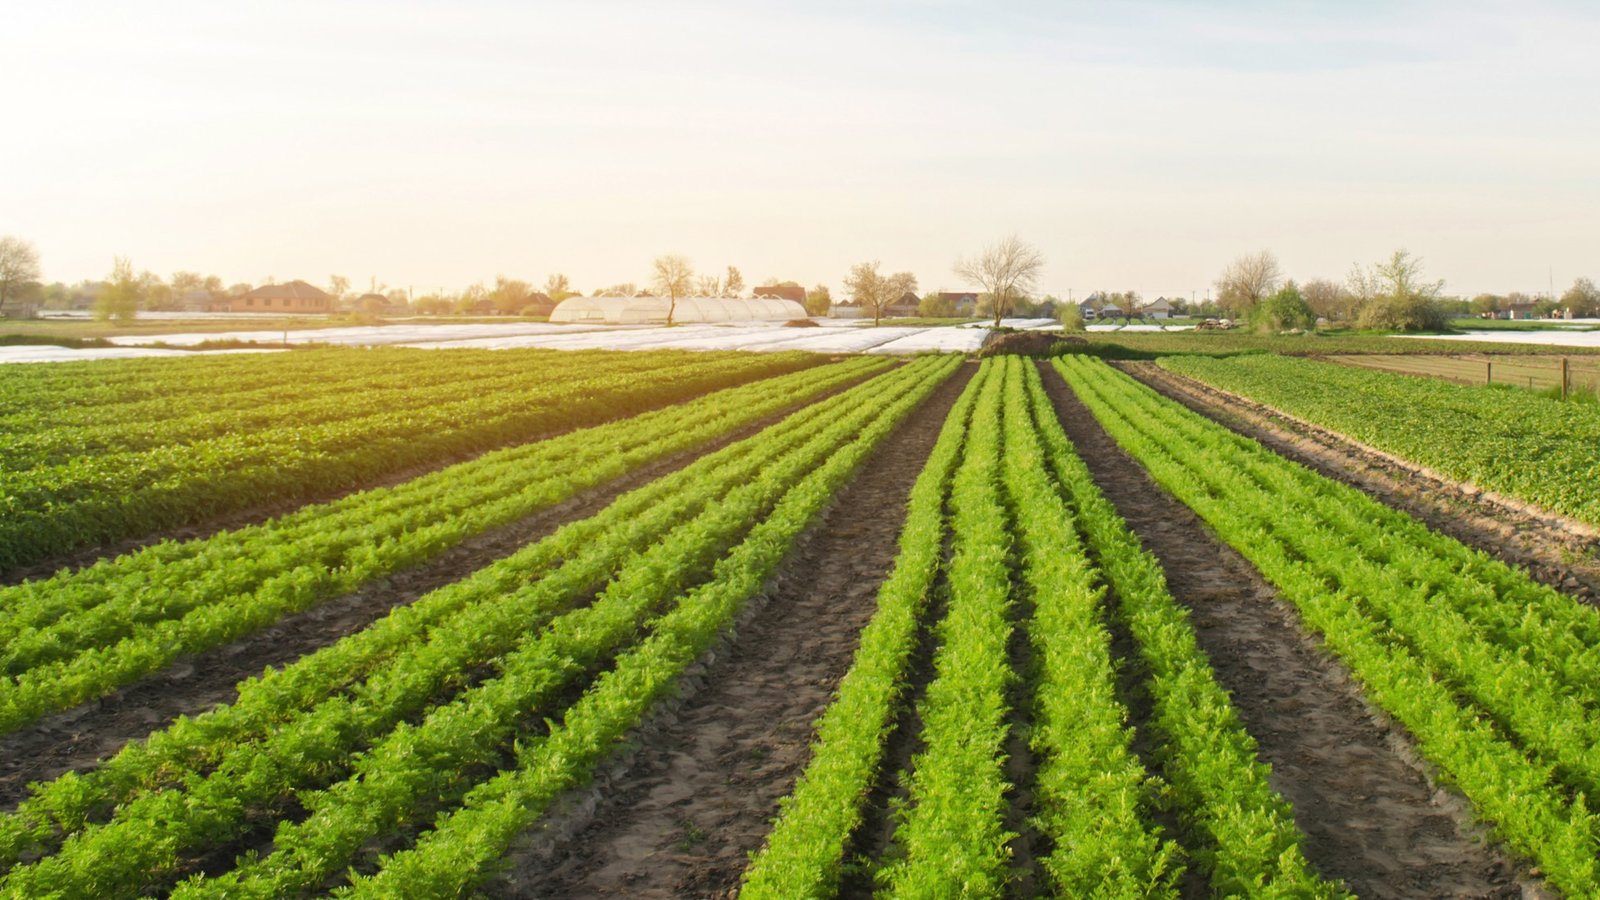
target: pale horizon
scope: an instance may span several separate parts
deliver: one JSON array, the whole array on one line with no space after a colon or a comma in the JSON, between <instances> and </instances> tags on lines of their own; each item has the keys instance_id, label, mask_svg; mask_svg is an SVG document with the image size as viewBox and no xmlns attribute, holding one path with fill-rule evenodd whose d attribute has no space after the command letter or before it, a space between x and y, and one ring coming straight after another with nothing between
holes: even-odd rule
<instances>
[{"instance_id":1,"label":"pale horizon","mask_svg":"<svg viewBox=\"0 0 1600 900\"><path fill-rule=\"evenodd\" d=\"M583 292L623 281L645 282L654 256L682 252L704 273L738 266L751 286L769 277L840 288L848 266L867 259L916 274L921 291L968 288L950 270L955 259L1014 231L1047 256L1039 292L1082 297L1095 289L1200 298L1233 257L1270 248L1289 277L1343 279L1350 268L1407 248L1451 294L1563 291L1577 276L1600 278L1600 180L1594 176L1600 13L1576 4L1242 4L762 4L320 4L70 3L13 10L14 47L0 63L0 78L17 89L1 154L0 231L34 243L46 282L103 278L117 255L165 277L183 269L253 283L345 276L360 291L372 278L420 294L508 275L538 284L561 271Z\"/></svg>"}]
</instances>

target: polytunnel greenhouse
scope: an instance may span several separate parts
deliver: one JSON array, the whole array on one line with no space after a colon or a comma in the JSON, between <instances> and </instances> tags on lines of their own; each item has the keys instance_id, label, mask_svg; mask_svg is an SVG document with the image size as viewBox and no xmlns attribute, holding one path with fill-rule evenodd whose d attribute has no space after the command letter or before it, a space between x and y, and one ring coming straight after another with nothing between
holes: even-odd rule
<instances>
[{"instance_id":1,"label":"polytunnel greenhouse","mask_svg":"<svg viewBox=\"0 0 1600 900\"><path fill-rule=\"evenodd\" d=\"M807 314L801 305L791 300L772 298L737 298L690 297L678 299L672 321L680 323L704 323L754 321L783 321L806 318ZM666 322L671 304L667 298L650 296L632 297L577 297L565 299L551 313L549 322L624 324L653 324Z\"/></svg>"}]
</instances>

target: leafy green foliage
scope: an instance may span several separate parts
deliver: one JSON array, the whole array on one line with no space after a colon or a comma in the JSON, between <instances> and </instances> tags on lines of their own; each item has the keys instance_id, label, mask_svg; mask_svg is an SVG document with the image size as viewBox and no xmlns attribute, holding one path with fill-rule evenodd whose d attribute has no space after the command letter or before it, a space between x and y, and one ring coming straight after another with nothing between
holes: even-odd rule
<instances>
[{"instance_id":1,"label":"leafy green foliage","mask_svg":"<svg viewBox=\"0 0 1600 900\"><path fill-rule=\"evenodd\" d=\"M597 727L619 736L723 626L860 459L952 370L955 359L927 359L795 413L782 423L623 497L606 509L319 652L242 687L239 702L159 733L84 776L49 782L0 825L8 865L52 845L58 829L67 836L57 853L12 869L0 889L17 893L131 893L172 880L189 852L227 844L260 818L284 815L291 804L313 811L306 827L284 825L273 855L247 860L220 881L199 879L179 886L184 895L279 896L284 889L314 889L380 831L423 822L435 810L490 796L492 785L513 784L515 768L493 777L503 761L559 743L563 753L534 767L541 784L574 784L614 745L611 739L589 743ZM469 840L480 865L468 868L458 847L445 845L447 877L464 886L480 879L493 855L480 832ZM619 651L618 664L565 713L551 703ZM530 714L564 722L546 740L528 732ZM525 825L539 810L525 802L509 814ZM406 884L407 896L423 896L428 879ZM476 683L470 673L492 665L497 674ZM846 363L859 374L883 365ZM635 694L641 676L654 688ZM652 637L641 637L653 615ZM110 821L95 821L115 805Z\"/></svg>"},{"instance_id":2,"label":"leafy green foliage","mask_svg":"<svg viewBox=\"0 0 1600 900\"><path fill-rule=\"evenodd\" d=\"M1259 331L1267 333L1277 333L1312 330L1316 325L1316 316L1296 285L1291 280L1283 287L1254 306L1249 313L1249 321Z\"/></svg>"},{"instance_id":3,"label":"leafy green foliage","mask_svg":"<svg viewBox=\"0 0 1600 900\"><path fill-rule=\"evenodd\" d=\"M790 796L763 849L748 868L740 895L748 899L829 896L837 891L848 840L862 820L861 799L867 796L882 759L895 714L904 699L907 675L918 629L943 561L944 503L966 436L973 405L992 367L987 367L970 382L947 419L929 459L913 486L895 567L878 592L877 611L863 632L852 667L840 684L837 697L818 724L813 757Z\"/></svg>"},{"instance_id":4,"label":"leafy green foliage","mask_svg":"<svg viewBox=\"0 0 1600 900\"><path fill-rule=\"evenodd\" d=\"M1241 395L1479 487L1512 496L1592 524L1600 524L1600 410L1588 404L1568 404L1530 394L1486 391L1477 387L1299 359L1257 356L1223 360L1190 357L1162 359L1161 367Z\"/></svg>"},{"instance_id":5,"label":"leafy green foliage","mask_svg":"<svg viewBox=\"0 0 1600 900\"><path fill-rule=\"evenodd\" d=\"M136 409L115 404L64 414L70 425L52 420L50 402L33 409L33 400L56 379L0 372L0 404L14 430L0 448L0 569L22 565L79 547L148 534L274 503L296 502L360 486L391 473L660 407L701 393L807 367L822 359L802 354L722 356L709 360L670 350L579 369L555 352L528 355L507 351L487 364L503 373L480 384L450 379L475 358L420 352L435 371L435 378L372 394L339 381L339 368L368 351L333 351L329 354L253 356L254 366L231 381L196 382L182 366L132 369L153 381L127 390L104 383L103 395L149 397L155 403ZM241 391L251 396L222 415L205 395ZM283 381L277 371L304 372L304 356L317 356L324 373ZM70 373L92 381L131 370L72 368ZM267 397L298 397L252 411L265 397L251 385L269 383ZM182 376L164 385L155 372ZM364 360L352 365L372 373ZM192 401L200 411L185 414Z\"/></svg>"},{"instance_id":6,"label":"leafy green foliage","mask_svg":"<svg viewBox=\"0 0 1600 900\"><path fill-rule=\"evenodd\" d=\"M10 677L0 684L0 732L13 730L49 712L97 697L154 671L181 654L202 652L394 571L423 563L474 535L525 516L672 453L682 451L884 365L855 362L787 376L714 394L685 405L495 453L392 488L366 492L261 525L194 541L165 544L42 581L1 589L0 671Z\"/></svg>"},{"instance_id":7,"label":"leafy green foliage","mask_svg":"<svg viewBox=\"0 0 1600 900\"><path fill-rule=\"evenodd\" d=\"M1600 822L1586 807L1600 773L1594 754L1600 675L1593 649L1600 640L1600 614L1342 484L1326 479L1178 406L1105 365L1077 359L1061 363L1075 391L1119 443L1277 586L1359 678L1369 697L1409 729L1421 751L1515 850L1532 857L1554 885L1574 897L1600 892L1600 864L1593 854Z\"/></svg>"},{"instance_id":8,"label":"leafy green foliage","mask_svg":"<svg viewBox=\"0 0 1600 900\"><path fill-rule=\"evenodd\" d=\"M1183 612L1167 593L1159 565L1101 495L1062 431L1033 364L1013 359L986 361L953 412L915 488L896 566L879 593L879 606L835 702L820 721L812 760L745 876L742 897L832 896L839 889L847 849L884 760L885 744L906 697L909 660L939 572L946 571L951 608L939 631L936 677L921 711L926 751L916 758L895 852L875 863L888 893L943 896L1003 893L1009 878L1001 804L1015 802L999 775L1005 700L996 689L1021 675L1032 703L1030 746L1038 762L1034 823L1056 850L1040 862L1054 892L1064 896L1171 896L1185 856L1199 863L1219 895L1333 897L1339 892L1308 869L1289 807L1268 785L1268 772L1214 677ZM1117 590L1113 613L1128 627L1148 668L1161 773L1148 773L1130 751L1132 732L1114 688L1109 639L1101 620L1106 586ZM1013 673L1000 635L1028 597L1034 614L1021 622L1034 649L1034 666ZM1170 792L1186 827L1187 854L1151 823L1153 796ZM960 556L961 540L1002 547L1015 540L1016 554ZM946 533L956 556L941 560ZM961 786L973 781L985 789L971 796ZM949 491L950 520L940 512ZM956 504L953 483L966 493Z\"/></svg>"}]
</instances>

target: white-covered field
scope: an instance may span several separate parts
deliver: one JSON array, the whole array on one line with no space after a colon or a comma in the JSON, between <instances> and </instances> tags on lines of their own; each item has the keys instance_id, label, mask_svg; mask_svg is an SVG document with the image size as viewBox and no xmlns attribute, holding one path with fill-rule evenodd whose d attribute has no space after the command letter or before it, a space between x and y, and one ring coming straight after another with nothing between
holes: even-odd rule
<instances>
[{"instance_id":1,"label":"white-covered field","mask_svg":"<svg viewBox=\"0 0 1600 900\"><path fill-rule=\"evenodd\" d=\"M191 346L209 341L235 340L278 345L310 342L351 346L372 346L402 344L424 341L444 341L484 337L546 333L570 333L608 327L588 325L559 325L535 322L439 324L399 324L375 326L354 326L289 330L245 330L222 332L198 332L112 337L110 342L123 346L149 345L159 343L176 347Z\"/></svg>"},{"instance_id":2,"label":"white-covered field","mask_svg":"<svg viewBox=\"0 0 1600 900\"><path fill-rule=\"evenodd\" d=\"M173 349L145 347L84 348L80 349L49 345L14 345L0 347L0 364L11 363L57 362L108 359L123 359L161 357L185 357L194 356L195 352ZM224 353L246 353L283 352L269 348L210 351Z\"/></svg>"},{"instance_id":3,"label":"white-covered field","mask_svg":"<svg viewBox=\"0 0 1600 900\"><path fill-rule=\"evenodd\" d=\"M289 330L242 330L226 332L195 332L115 337L116 348L76 350L41 346L0 348L0 363L182 355L191 352L169 348L192 347L208 341L234 340L258 343L265 349L291 344L318 343L348 346L400 346L431 349L473 348L488 349L524 348L638 350L664 349L774 351L794 350L827 353L910 354L924 352L974 352L982 346L989 334L985 322L956 326L886 325L875 327L855 320L815 319L820 327L793 327L763 322L700 324L673 326L619 326L537 323L401 324ZM1059 326L1051 319L1004 319L1002 326L1031 331Z\"/></svg>"},{"instance_id":4,"label":"white-covered field","mask_svg":"<svg viewBox=\"0 0 1600 900\"><path fill-rule=\"evenodd\" d=\"M1529 331L1473 331L1458 335L1396 335L1396 337L1419 338L1430 340L1446 340L1575 347L1582 348L1600 348L1600 331L1573 331L1568 329Z\"/></svg>"},{"instance_id":5,"label":"white-covered field","mask_svg":"<svg viewBox=\"0 0 1600 900\"><path fill-rule=\"evenodd\" d=\"M903 354L922 352L969 352L980 348L988 333L982 329L906 326L832 326L805 328L753 323L708 325L658 326L627 329L612 328L577 332L572 331L411 342L404 346L437 349L468 347L497 349L514 348L645 350L662 349L776 351L796 350L827 353L848 352Z\"/></svg>"}]
</instances>

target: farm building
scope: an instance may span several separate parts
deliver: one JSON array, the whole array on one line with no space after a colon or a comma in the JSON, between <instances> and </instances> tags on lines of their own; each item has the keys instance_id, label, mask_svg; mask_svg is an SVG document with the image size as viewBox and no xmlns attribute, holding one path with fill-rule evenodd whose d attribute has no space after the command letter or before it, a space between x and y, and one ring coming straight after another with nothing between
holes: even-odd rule
<instances>
[{"instance_id":1,"label":"farm building","mask_svg":"<svg viewBox=\"0 0 1600 900\"><path fill-rule=\"evenodd\" d=\"M803 305L806 298L806 288L795 284L784 284L755 287L751 294L757 298L771 298L791 300Z\"/></svg>"},{"instance_id":2,"label":"farm building","mask_svg":"<svg viewBox=\"0 0 1600 900\"><path fill-rule=\"evenodd\" d=\"M1173 317L1171 303L1163 296L1140 307L1140 313L1146 318L1166 319Z\"/></svg>"},{"instance_id":3,"label":"farm building","mask_svg":"<svg viewBox=\"0 0 1600 900\"><path fill-rule=\"evenodd\" d=\"M630 297L589 297L575 296L561 302L550 315L550 322L572 322L618 324L654 324L667 322L670 301L666 298L650 296ZM808 317L803 307L793 300L759 297L750 299L699 297L679 298L673 317L674 322L783 321Z\"/></svg>"},{"instance_id":4,"label":"farm building","mask_svg":"<svg viewBox=\"0 0 1600 900\"><path fill-rule=\"evenodd\" d=\"M938 296L942 301L946 301L952 304L956 315L961 316L974 316L980 298L978 292L953 292L939 291Z\"/></svg>"},{"instance_id":5,"label":"farm building","mask_svg":"<svg viewBox=\"0 0 1600 900\"><path fill-rule=\"evenodd\" d=\"M332 299L329 294L301 280L295 280L287 283L263 286L231 299L229 311L244 312L275 311L309 313L326 313L331 310Z\"/></svg>"},{"instance_id":6,"label":"farm building","mask_svg":"<svg viewBox=\"0 0 1600 900\"><path fill-rule=\"evenodd\" d=\"M883 314L888 317L912 317L917 316L920 299L914 292L907 291L890 305L884 308Z\"/></svg>"}]
</instances>

